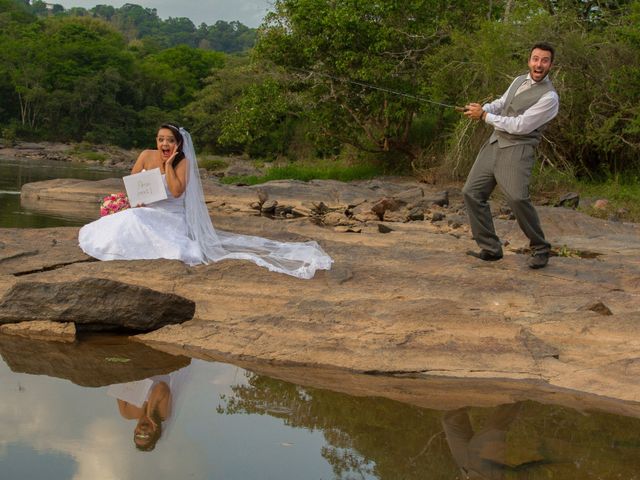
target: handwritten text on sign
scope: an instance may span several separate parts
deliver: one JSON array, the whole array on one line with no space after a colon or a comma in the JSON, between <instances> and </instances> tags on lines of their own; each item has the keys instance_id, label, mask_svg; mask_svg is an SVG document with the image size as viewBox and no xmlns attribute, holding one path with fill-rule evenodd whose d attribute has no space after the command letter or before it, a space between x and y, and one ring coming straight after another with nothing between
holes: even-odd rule
<instances>
[{"instance_id":1,"label":"handwritten text on sign","mask_svg":"<svg viewBox=\"0 0 640 480\"><path fill-rule=\"evenodd\" d=\"M147 205L157 201L166 199L167 195L159 168L153 169L123 177L124 183L131 206Z\"/></svg>"}]
</instances>

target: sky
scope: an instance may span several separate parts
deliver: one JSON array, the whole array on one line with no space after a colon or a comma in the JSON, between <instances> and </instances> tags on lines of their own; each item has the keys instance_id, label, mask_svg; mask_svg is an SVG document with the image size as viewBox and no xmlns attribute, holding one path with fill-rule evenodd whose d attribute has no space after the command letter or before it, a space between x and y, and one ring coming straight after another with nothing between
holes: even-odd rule
<instances>
[{"instance_id":1,"label":"sky","mask_svg":"<svg viewBox=\"0 0 640 480\"><path fill-rule=\"evenodd\" d=\"M210 26L220 19L228 22L236 20L251 28L259 27L264 16L272 4L272 0L132 0L128 1L124 0L48 0L48 3L60 4L66 9L74 7L82 7L88 9L100 4L105 5L111 5L118 8L127 3L136 4L148 8L155 8L160 18L165 19L169 17L187 17L197 26L204 22Z\"/></svg>"},{"instance_id":2,"label":"sky","mask_svg":"<svg viewBox=\"0 0 640 480\"><path fill-rule=\"evenodd\" d=\"M22 479L119 480L235 478L242 479L285 478L332 478L332 468L321 452L327 445L322 430L288 426L283 419L268 415L225 414L217 412L217 407L227 405L221 398L234 399L233 386L246 386L248 381L242 369L231 365L193 360L181 388L172 390L174 401L169 419L163 423L163 432L155 449L150 452L139 452L132 443L135 421L123 418L119 412L117 399L112 396L108 387L83 388L59 378L11 372L0 356L0 478Z\"/></svg>"}]
</instances>

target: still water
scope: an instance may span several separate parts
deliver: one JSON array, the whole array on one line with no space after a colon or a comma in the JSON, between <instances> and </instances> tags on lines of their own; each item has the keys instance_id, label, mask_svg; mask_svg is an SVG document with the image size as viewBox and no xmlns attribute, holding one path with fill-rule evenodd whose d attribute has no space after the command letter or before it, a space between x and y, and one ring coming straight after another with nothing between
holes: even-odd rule
<instances>
[{"instance_id":1,"label":"still water","mask_svg":"<svg viewBox=\"0 0 640 480\"><path fill-rule=\"evenodd\" d=\"M478 472L474 478L501 479L640 479L640 420L606 413L584 412L528 401L488 408L460 408L448 411L430 410L383 398L352 396L327 390L297 385L247 371L236 366L169 355L119 338L102 336L72 344L33 341L0 334L0 479L77 479L86 480L192 479L285 480L310 479L463 479L462 472ZM164 398L167 405L155 418L160 426L159 438L147 452L137 447L136 428L153 399ZM160 384L165 394L153 396Z\"/></svg>"},{"instance_id":2,"label":"still water","mask_svg":"<svg viewBox=\"0 0 640 480\"><path fill-rule=\"evenodd\" d=\"M461 478L590 480L640 480L640 415L624 416L598 411L578 411L561 406L527 401L484 408L441 405L441 409L427 409L383 397L357 396L286 382L230 365L170 355L122 338L109 336L89 337L73 343L45 342L0 334L0 480L144 480L148 479L283 480L375 479L386 480L449 480ZM85 220L30 211L20 206L19 193L22 183L64 177L99 179L118 175L111 170L57 163L0 160L0 227L40 227L84 224Z\"/></svg>"},{"instance_id":3,"label":"still water","mask_svg":"<svg viewBox=\"0 0 640 480\"><path fill-rule=\"evenodd\" d=\"M72 215L43 213L22 207L20 203L20 191L23 184L27 183L60 178L72 178L96 180L127 175L128 171L119 171L105 167L65 162L22 159L7 159L0 157L0 227L38 228L60 226L80 226L87 223L87 219L77 218Z\"/></svg>"}]
</instances>

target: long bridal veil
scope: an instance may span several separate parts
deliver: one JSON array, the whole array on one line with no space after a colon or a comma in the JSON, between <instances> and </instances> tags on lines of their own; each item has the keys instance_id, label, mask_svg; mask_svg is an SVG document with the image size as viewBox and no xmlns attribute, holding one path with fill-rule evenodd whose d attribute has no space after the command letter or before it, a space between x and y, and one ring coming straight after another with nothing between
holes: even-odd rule
<instances>
[{"instance_id":1,"label":"long bridal veil","mask_svg":"<svg viewBox=\"0 0 640 480\"><path fill-rule=\"evenodd\" d=\"M330 269L333 261L315 241L299 242L279 242L259 237L232 233L214 229L206 205L194 148L190 134L184 128L180 128L184 143L183 148L188 163L187 184L185 195L186 220L189 237L198 243L202 256L202 263L216 262L225 259L241 259L251 261L272 271L283 273L305 279L312 278L318 269Z\"/></svg>"}]
</instances>

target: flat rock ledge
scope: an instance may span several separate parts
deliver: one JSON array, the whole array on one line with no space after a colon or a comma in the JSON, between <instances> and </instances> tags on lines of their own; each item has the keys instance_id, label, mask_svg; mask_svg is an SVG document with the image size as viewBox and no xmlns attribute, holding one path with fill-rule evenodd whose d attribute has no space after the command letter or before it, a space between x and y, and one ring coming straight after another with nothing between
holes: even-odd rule
<instances>
[{"instance_id":1,"label":"flat rock ledge","mask_svg":"<svg viewBox=\"0 0 640 480\"><path fill-rule=\"evenodd\" d=\"M71 322L67 323L52 322L43 320L44 321L26 321L18 323L0 324L0 333L33 339L49 341L72 342L76 341L76 332L75 323Z\"/></svg>"},{"instance_id":2,"label":"flat rock ledge","mask_svg":"<svg viewBox=\"0 0 640 480\"><path fill-rule=\"evenodd\" d=\"M516 224L497 201L494 205L497 231L507 244L502 261L485 263L464 253L476 248L467 227L458 189L448 186L446 198L441 189L401 179L382 179L369 182L274 182L258 187L224 186L208 180L205 189L211 216L218 229L269 237L278 240L317 240L335 261L334 267L307 281L269 272L250 263L234 260L192 267L173 260L92 262L77 247L77 227L34 230L0 229L0 296L24 280L45 283L73 282L86 277L119 281L185 297L195 302L194 319L141 335L136 338L159 349L173 349L193 357L224 359L236 363L251 362L264 368L306 368L319 378L328 370L374 375L411 377L414 382L435 378L466 378L470 382L514 382L547 392L549 398L561 390L567 398L577 393L634 404L640 402L640 252L640 228L635 224L597 220L567 208L539 207L541 221L557 255L544 270L526 268L527 243ZM78 206L73 188L66 191L57 184L56 199ZM96 196L108 193L92 182L74 186L75 191L95 190ZM343 385L315 382L328 388L347 388ZM362 389L365 394L385 394L380 390ZM87 202L85 210L95 209L95 205Z\"/></svg>"}]
</instances>

